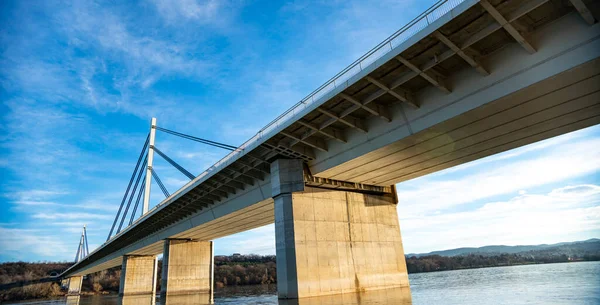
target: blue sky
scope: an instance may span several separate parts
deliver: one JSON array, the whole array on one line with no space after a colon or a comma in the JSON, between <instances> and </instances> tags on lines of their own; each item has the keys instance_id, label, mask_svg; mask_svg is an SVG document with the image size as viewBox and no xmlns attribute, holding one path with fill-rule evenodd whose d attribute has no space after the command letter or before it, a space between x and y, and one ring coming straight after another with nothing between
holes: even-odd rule
<instances>
[{"instance_id":1,"label":"blue sky","mask_svg":"<svg viewBox=\"0 0 600 305\"><path fill-rule=\"evenodd\" d=\"M2 1L0 13L0 177L0 260L71 260L75 253L82 224L87 223L91 249L104 242L149 126L149 119L154 116L163 127L235 145L243 143L268 122L431 5L435 1L292 1L139 1L44 1L38 2ZM464 246L553 242L600 237L600 128L594 127L403 183L398 185L400 201L398 208L406 252L420 252ZM196 175L221 158L226 152L159 133L156 146ZM235 252L274 253L274 227L268 226L217 240L216 253L225 254ZM172 193L188 180L158 158L154 167ZM161 201L161 195L154 186L151 206Z\"/></svg>"}]
</instances>

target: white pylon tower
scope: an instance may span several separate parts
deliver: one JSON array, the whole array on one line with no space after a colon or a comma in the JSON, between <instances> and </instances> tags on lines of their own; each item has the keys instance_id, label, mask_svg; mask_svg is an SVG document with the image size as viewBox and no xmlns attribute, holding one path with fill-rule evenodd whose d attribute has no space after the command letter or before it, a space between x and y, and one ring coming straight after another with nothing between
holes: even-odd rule
<instances>
[{"instance_id":1,"label":"white pylon tower","mask_svg":"<svg viewBox=\"0 0 600 305\"><path fill-rule=\"evenodd\" d=\"M153 159L154 147L156 128L156 118L151 118L151 124L149 136L149 142L147 159L147 163L145 181L145 187L143 201L143 207L142 212L140 216L141 217L147 213L149 208L150 193L151 189L152 173Z\"/></svg>"},{"instance_id":2,"label":"white pylon tower","mask_svg":"<svg viewBox=\"0 0 600 305\"><path fill-rule=\"evenodd\" d=\"M75 263L76 263L84 259L85 257L89 255L89 250L87 238L86 227L84 224L78 247L77 253L75 259Z\"/></svg>"}]
</instances>

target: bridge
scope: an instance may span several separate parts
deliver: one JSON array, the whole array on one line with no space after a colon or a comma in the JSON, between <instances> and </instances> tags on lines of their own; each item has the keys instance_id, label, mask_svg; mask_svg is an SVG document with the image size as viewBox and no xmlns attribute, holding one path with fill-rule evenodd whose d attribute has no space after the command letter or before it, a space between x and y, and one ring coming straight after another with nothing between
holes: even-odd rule
<instances>
[{"instance_id":1,"label":"bridge","mask_svg":"<svg viewBox=\"0 0 600 305\"><path fill-rule=\"evenodd\" d=\"M148 205L151 178L160 181L152 166L154 152L167 159L154 142L155 131L165 132L214 145L223 144L181 134L157 125L155 119L130 184L135 186L124 198L108 240L60 276L71 279L70 293L78 294L82 275L122 265L121 295L156 293L156 255L163 254L161 296L213 291L213 239L269 224L275 223L278 289L279 298L289 299L409 286L396 206L395 184L481 158L600 123L600 27L598 23L599 1L571 0L447 0L439 2L356 61L280 116L239 147L221 146L232 152L172 194L164 191L166 198L150 210ZM143 194L141 216L135 220L135 216ZM123 222L130 206L133 211L128 222Z\"/></svg>"}]
</instances>

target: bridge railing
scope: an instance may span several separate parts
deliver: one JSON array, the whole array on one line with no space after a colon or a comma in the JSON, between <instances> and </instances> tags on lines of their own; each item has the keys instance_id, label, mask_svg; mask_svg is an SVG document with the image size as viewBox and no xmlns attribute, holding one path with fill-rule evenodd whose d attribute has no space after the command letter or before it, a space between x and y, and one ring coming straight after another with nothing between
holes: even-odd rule
<instances>
[{"instance_id":1,"label":"bridge railing","mask_svg":"<svg viewBox=\"0 0 600 305\"><path fill-rule=\"evenodd\" d=\"M269 123L256 134L233 151L217 162L202 173L195 179L181 188L180 191L184 189L189 185L200 180L213 171L229 164L234 161L233 158L247 149L251 149L259 145L261 140L270 138L276 129L292 120L301 114L305 108L319 100L323 96L340 86L347 87L350 79L372 63L397 47L423 29L447 13L466 0L441 0L422 13L406 25L394 33L333 77L282 114ZM169 199L177 194L177 192L164 200L148 212L151 212L166 203L170 201Z\"/></svg>"},{"instance_id":2,"label":"bridge railing","mask_svg":"<svg viewBox=\"0 0 600 305\"><path fill-rule=\"evenodd\" d=\"M347 87L349 79L360 72L369 65L386 54L447 13L466 0L440 0L424 12L369 51L315 90L289 109L269 123L254 136L240 147L257 140L265 136L270 136L272 130L293 118L305 108L316 101L321 97L340 86Z\"/></svg>"}]
</instances>

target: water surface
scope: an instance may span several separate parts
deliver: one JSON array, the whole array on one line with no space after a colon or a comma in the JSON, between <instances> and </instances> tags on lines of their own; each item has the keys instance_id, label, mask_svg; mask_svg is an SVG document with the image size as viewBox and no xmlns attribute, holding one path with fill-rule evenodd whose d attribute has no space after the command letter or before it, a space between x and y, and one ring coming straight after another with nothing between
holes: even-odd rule
<instances>
[{"instance_id":1,"label":"water surface","mask_svg":"<svg viewBox=\"0 0 600 305\"><path fill-rule=\"evenodd\" d=\"M331 304L356 305L417 305L440 304L455 305L532 304L573 305L600 305L600 262L579 262L573 263L516 266L411 274L409 276L411 291L409 295L406 290L396 289L304 299L299 302L278 300L276 294L276 286L272 285L229 287L216 290L214 304L281 305L327 305ZM56 305L98 305L102 304L113 305L144 304L173 305L204 304L207 299L207 295L195 295L172 297L162 301L148 296L141 296L121 298L114 296L98 295L48 301L25 302L17 304Z\"/></svg>"}]
</instances>

